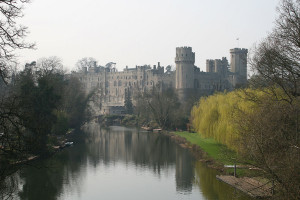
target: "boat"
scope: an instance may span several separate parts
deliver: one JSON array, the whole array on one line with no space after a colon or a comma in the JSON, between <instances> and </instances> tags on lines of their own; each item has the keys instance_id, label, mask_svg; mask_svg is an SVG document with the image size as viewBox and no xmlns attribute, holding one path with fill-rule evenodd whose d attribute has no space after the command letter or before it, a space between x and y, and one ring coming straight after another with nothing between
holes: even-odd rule
<instances>
[{"instance_id":1,"label":"boat","mask_svg":"<svg viewBox=\"0 0 300 200\"><path fill-rule=\"evenodd\" d=\"M73 145L73 142L67 142L66 141L65 146L69 146Z\"/></svg>"}]
</instances>

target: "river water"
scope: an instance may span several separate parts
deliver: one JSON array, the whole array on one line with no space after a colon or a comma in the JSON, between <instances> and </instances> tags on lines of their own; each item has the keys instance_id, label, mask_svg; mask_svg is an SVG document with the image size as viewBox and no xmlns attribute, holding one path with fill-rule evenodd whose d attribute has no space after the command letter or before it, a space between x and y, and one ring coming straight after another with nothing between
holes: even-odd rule
<instances>
[{"instance_id":1,"label":"river water","mask_svg":"<svg viewBox=\"0 0 300 200\"><path fill-rule=\"evenodd\" d=\"M14 192L13 199L46 200L51 199L74 200L78 199L91 200L97 199L112 200L133 200L137 199L150 200L160 199L165 200L187 199L204 200L228 200L233 199L246 200L250 199L248 197L216 179L217 171L208 168L202 163L194 159L188 150L184 149L175 143L168 137L163 135L150 132L141 132L136 129L121 127L111 127L108 129L101 129L99 125L95 123L86 125L84 133L81 133L82 138L76 142L74 146L65 149L47 160L34 162L32 166L25 167L14 175L17 179L18 191Z\"/></svg>"}]
</instances>

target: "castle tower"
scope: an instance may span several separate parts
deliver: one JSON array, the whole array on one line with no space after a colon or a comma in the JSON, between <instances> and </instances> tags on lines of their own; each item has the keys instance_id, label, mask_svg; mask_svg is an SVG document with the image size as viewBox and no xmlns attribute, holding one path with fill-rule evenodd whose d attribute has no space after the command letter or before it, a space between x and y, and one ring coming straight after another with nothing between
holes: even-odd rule
<instances>
[{"instance_id":1,"label":"castle tower","mask_svg":"<svg viewBox=\"0 0 300 200\"><path fill-rule=\"evenodd\" d=\"M191 47L177 47L176 50L176 55L175 59L176 67L176 89L178 93L180 99L185 99L187 94L188 90L193 89L194 85L194 69L195 57L195 53L193 52Z\"/></svg>"},{"instance_id":2,"label":"castle tower","mask_svg":"<svg viewBox=\"0 0 300 200\"><path fill-rule=\"evenodd\" d=\"M206 62L206 72L214 72L215 67L214 64L214 60L210 59L207 59Z\"/></svg>"},{"instance_id":3,"label":"castle tower","mask_svg":"<svg viewBox=\"0 0 300 200\"><path fill-rule=\"evenodd\" d=\"M230 49L231 58L230 67L230 71L235 74L234 75L233 83L232 83L234 87L237 85L242 85L247 83L247 55L248 51L247 49L235 48L234 49Z\"/></svg>"},{"instance_id":4,"label":"castle tower","mask_svg":"<svg viewBox=\"0 0 300 200\"><path fill-rule=\"evenodd\" d=\"M195 53L193 52L191 47L177 47L176 50L176 55L175 59L176 67L176 89L178 89L193 88L194 74L194 73Z\"/></svg>"}]
</instances>

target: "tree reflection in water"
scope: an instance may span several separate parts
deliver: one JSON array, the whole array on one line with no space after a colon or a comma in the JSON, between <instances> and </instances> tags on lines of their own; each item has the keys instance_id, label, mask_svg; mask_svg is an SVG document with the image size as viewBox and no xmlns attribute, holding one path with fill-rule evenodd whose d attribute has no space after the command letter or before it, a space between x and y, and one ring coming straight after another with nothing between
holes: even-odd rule
<instances>
[{"instance_id":1,"label":"tree reflection in water","mask_svg":"<svg viewBox=\"0 0 300 200\"><path fill-rule=\"evenodd\" d=\"M191 196L195 189L198 193L197 199L202 195L204 199L233 199L232 197L228 198L227 194L232 195L233 190L224 184L216 180L216 172L203 166L194 160L189 152L173 142L170 138L161 134L142 132L135 129L120 127L112 127L108 129L101 129L98 124L90 124L84 128L84 133L78 133L81 138L76 141L75 145L62 151L51 158L44 161L39 161L35 163L35 167L27 167L19 172L21 181L19 195L21 199L55 199L64 198L65 193L76 193L80 196L80 192L84 192L82 187L86 180L87 174L94 170L95 172L104 171L120 164L143 172L149 171L160 180L167 176L168 179L173 179L175 175L175 185L177 193ZM152 185L144 185L150 189ZM163 189L160 194L167 193ZM135 181L134 176L133 178L127 181Z\"/></svg>"}]
</instances>

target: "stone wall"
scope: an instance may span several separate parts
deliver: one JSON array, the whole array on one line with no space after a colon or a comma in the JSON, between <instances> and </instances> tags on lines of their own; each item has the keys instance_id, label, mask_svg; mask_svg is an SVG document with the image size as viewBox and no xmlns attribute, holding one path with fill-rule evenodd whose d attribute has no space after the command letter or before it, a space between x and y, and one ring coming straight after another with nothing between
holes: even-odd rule
<instances>
[{"instance_id":1,"label":"stone wall","mask_svg":"<svg viewBox=\"0 0 300 200\"><path fill-rule=\"evenodd\" d=\"M165 72L163 67L159 64L152 67L148 65L131 68L126 67L123 71L119 72L114 69L102 67L94 67L90 69L85 68L80 72L75 72L71 75L78 77L82 82L87 93L94 92L98 99L101 112L100 114L106 114L110 107L117 107L124 106L125 94L125 90L129 91L134 99L136 92L141 92L148 90L158 85L163 89L170 87L176 89L180 100L185 101L191 96L201 97L200 96L213 94L216 91L232 90L237 84L245 84L247 80L247 64L246 60L247 56L247 50L235 48L230 50L231 56L231 61L230 70L228 69L229 65L226 58L211 60L207 60L207 72L201 72L199 68L194 65L195 61L195 53L193 52L191 47L177 47L175 60L176 66L176 71ZM105 112L103 111L105 107Z\"/></svg>"}]
</instances>

